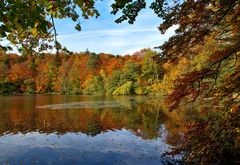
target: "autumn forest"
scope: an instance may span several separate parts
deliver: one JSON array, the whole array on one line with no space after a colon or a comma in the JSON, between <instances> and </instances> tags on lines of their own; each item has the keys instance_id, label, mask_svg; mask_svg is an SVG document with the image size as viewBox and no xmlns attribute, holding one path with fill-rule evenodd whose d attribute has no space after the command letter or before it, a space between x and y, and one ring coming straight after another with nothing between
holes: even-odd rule
<instances>
[{"instance_id":1,"label":"autumn forest","mask_svg":"<svg viewBox=\"0 0 240 165\"><path fill-rule=\"evenodd\" d=\"M240 32L240 0L115 0L110 3L111 10L110 14L114 16L116 24L134 24L136 20L141 19L141 11L147 9L152 11L159 20L158 29L162 36L166 35L167 31L174 27L174 33L165 40L162 44L143 47L131 55L99 53L87 49L78 52L69 50L58 38L57 20L71 20L74 24L76 30L81 32L83 25L82 20L101 19L101 14L105 16L105 9L99 7L99 2L92 0L33 1L3 0L0 5L0 150L5 152L0 153L0 164L29 164L33 161L45 164L144 164L154 165L158 164L211 165L236 165L240 163ZM138 29L138 35L144 36L144 31L153 32L148 29ZM116 36L121 36L126 30L118 30ZM154 37L142 38L144 43ZM110 34L115 30L103 31L100 32ZM127 35L132 35L134 26ZM107 24L108 19L102 24ZM15 156L15 151L20 151Z\"/></svg>"},{"instance_id":2,"label":"autumn forest","mask_svg":"<svg viewBox=\"0 0 240 165\"><path fill-rule=\"evenodd\" d=\"M47 54L40 56L20 56L12 54L8 55L1 55L1 85L0 92L3 94L44 94L48 93L71 94L100 95L129 95L133 94L142 95L157 93L157 89L164 75L164 70L160 63L163 63L165 59L161 59L156 52L149 49L144 49L131 56L116 56L109 54L98 54L87 51L82 53L69 55L65 54L61 54L58 56Z\"/></svg>"}]
</instances>

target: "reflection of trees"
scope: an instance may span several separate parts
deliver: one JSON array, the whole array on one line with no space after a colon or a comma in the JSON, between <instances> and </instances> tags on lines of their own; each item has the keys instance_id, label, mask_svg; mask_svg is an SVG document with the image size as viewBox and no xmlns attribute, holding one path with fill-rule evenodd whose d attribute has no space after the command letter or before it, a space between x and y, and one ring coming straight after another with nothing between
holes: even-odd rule
<instances>
[{"instance_id":1,"label":"reflection of trees","mask_svg":"<svg viewBox=\"0 0 240 165\"><path fill-rule=\"evenodd\" d=\"M199 118L199 114L192 108L194 107L189 107L189 105L185 105L180 107L176 110L171 112L167 111L166 112L167 117L168 115L168 120L165 121L164 124L168 132L167 135L166 139L166 143L167 143L174 146L183 142L184 142L183 135L187 130L186 129L186 124L187 124L198 118Z\"/></svg>"},{"instance_id":2,"label":"reflection of trees","mask_svg":"<svg viewBox=\"0 0 240 165\"><path fill-rule=\"evenodd\" d=\"M184 122L184 114L175 113L170 113L163 110L159 101L151 101L141 98L135 98L126 99L129 97L123 97L117 101L124 105L128 105L127 107L92 109L71 109L65 110L39 109L35 108L35 103L30 100L23 100L25 103L14 103L10 106L8 102L1 102L0 109L1 107L0 116L0 135L7 132L14 133L20 132L24 133L34 131L46 133L56 132L60 134L63 134L67 132L81 132L89 135L94 136L104 131L125 128L132 131L137 135L143 138L148 139L158 138L159 134L159 128L162 122L168 128L167 142L172 143L183 129L182 123Z\"/></svg>"}]
</instances>

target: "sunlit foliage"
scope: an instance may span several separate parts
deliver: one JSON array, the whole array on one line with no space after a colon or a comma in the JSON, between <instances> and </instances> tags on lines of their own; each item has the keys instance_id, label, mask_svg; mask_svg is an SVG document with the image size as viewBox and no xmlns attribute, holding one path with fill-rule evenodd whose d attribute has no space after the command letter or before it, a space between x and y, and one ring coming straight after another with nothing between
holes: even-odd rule
<instances>
[{"instance_id":1,"label":"sunlit foliage","mask_svg":"<svg viewBox=\"0 0 240 165\"><path fill-rule=\"evenodd\" d=\"M29 94L50 93L73 94L101 95L112 95L115 90L131 82L131 88L126 91L122 91L120 95L139 94L141 95L151 93L151 84L145 84L146 78L143 76L142 69L144 65L144 57L139 55L127 56L121 56L119 57L107 54L97 54L90 52L81 52L83 53L70 55L61 53L58 58L58 63L55 59L55 55L49 54L45 54L41 56L13 56L5 54L1 55L0 64L1 69L0 80L1 83L0 92L5 94L9 93L20 93ZM151 80L158 82L155 72L148 74L148 78L152 76ZM148 53L158 54L149 49ZM149 85L147 90L145 85ZM117 96L119 92L115 92Z\"/></svg>"}]
</instances>

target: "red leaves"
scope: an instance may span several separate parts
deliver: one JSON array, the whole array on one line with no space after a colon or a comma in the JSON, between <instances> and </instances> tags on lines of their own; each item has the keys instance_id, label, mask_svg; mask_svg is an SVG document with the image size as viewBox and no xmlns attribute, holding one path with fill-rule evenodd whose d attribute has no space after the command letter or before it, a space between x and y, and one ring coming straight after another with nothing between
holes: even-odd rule
<instances>
[{"instance_id":1,"label":"red leaves","mask_svg":"<svg viewBox=\"0 0 240 165\"><path fill-rule=\"evenodd\" d=\"M217 51L212 55L210 56L209 60L214 63L222 61L224 59L230 55L231 55L231 49L227 48L222 50Z\"/></svg>"},{"instance_id":2,"label":"red leaves","mask_svg":"<svg viewBox=\"0 0 240 165\"><path fill-rule=\"evenodd\" d=\"M185 96L192 95L194 101L197 98L200 93L200 91L203 85L201 83L202 79L211 71L208 69L204 69L200 71L195 71L182 76L184 76L185 77L176 80L175 82L176 86L174 92L167 97L166 101L169 106L170 103L170 109L174 109L177 108L180 102ZM204 86L206 85L205 83Z\"/></svg>"}]
</instances>

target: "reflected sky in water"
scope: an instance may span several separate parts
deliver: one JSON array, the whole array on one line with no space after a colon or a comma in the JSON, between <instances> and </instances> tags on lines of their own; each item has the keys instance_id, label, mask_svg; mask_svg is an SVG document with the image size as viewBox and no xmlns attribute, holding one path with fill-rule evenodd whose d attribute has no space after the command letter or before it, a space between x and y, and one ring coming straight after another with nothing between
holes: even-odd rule
<instances>
[{"instance_id":1,"label":"reflected sky in water","mask_svg":"<svg viewBox=\"0 0 240 165\"><path fill-rule=\"evenodd\" d=\"M183 130L181 126L184 120L184 115L174 115L163 110L161 106L160 100L154 97L104 97L80 96L41 95L39 96L0 96L0 164L64 164L104 164L119 164L123 165L128 164L150 165L169 164L177 164L177 162L170 157L162 156L163 153L180 143ZM180 157L175 158L180 160Z\"/></svg>"}]
</instances>

